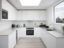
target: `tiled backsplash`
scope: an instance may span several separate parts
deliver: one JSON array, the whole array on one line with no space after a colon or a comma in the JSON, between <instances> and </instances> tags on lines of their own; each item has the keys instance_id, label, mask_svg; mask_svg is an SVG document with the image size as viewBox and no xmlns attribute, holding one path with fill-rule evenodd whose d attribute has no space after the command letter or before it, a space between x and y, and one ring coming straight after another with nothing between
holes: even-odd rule
<instances>
[{"instance_id":1,"label":"tiled backsplash","mask_svg":"<svg viewBox=\"0 0 64 48\"><path fill-rule=\"evenodd\" d=\"M17 24L23 27L24 23L26 27L38 27L41 23L46 24L46 22L42 21L22 21L20 22L21 21L15 22L12 23Z\"/></svg>"}]
</instances>

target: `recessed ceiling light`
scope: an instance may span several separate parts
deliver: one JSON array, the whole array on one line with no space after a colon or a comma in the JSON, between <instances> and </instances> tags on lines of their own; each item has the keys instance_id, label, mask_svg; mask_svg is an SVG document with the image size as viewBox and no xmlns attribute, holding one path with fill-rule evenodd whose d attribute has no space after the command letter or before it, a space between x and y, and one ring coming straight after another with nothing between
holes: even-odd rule
<instances>
[{"instance_id":1,"label":"recessed ceiling light","mask_svg":"<svg viewBox=\"0 0 64 48\"><path fill-rule=\"evenodd\" d=\"M22 6L39 6L39 5L41 1L42 0L20 0Z\"/></svg>"}]
</instances>

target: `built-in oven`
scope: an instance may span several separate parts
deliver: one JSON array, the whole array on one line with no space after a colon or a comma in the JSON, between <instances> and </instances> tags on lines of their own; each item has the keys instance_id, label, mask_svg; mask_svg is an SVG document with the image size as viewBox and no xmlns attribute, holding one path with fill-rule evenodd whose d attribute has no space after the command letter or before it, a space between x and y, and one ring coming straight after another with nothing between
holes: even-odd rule
<instances>
[{"instance_id":1,"label":"built-in oven","mask_svg":"<svg viewBox=\"0 0 64 48\"><path fill-rule=\"evenodd\" d=\"M34 35L34 28L26 28L26 35Z\"/></svg>"},{"instance_id":2,"label":"built-in oven","mask_svg":"<svg viewBox=\"0 0 64 48\"><path fill-rule=\"evenodd\" d=\"M2 10L2 19L8 19L8 11L3 9Z\"/></svg>"}]
</instances>

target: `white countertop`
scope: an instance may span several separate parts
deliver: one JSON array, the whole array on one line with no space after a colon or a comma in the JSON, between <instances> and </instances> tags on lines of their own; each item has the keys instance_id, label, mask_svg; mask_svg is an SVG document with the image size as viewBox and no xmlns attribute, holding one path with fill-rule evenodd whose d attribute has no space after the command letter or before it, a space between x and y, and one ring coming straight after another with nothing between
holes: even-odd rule
<instances>
[{"instance_id":1,"label":"white countertop","mask_svg":"<svg viewBox=\"0 0 64 48\"><path fill-rule=\"evenodd\" d=\"M56 31L49 31L47 32L55 37L60 38L64 38L64 35L63 34Z\"/></svg>"},{"instance_id":2,"label":"white countertop","mask_svg":"<svg viewBox=\"0 0 64 48\"><path fill-rule=\"evenodd\" d=\"M7 36L11 34L14 30L15 29L6 29L8 30L0 31L0 35L7 35Z\"/></svg>"},{"instance_id":3,"label":"white countertop","mask_svg":"<svg viewBox=\"0 0 64 48\"><path fill-rule=\"evenodd\" d=\"M55 37L59 38L63 37L61 38L64 38L64 35L63 34L56 31L47 31L48 33ZM0 31L0 35L9 35L13 32L15 32L13 31L18 29L19 28L11 29L11 28L3 31ZM44 28L43 27L43 29L44 29Z\"/></svg>"}]
</instances>

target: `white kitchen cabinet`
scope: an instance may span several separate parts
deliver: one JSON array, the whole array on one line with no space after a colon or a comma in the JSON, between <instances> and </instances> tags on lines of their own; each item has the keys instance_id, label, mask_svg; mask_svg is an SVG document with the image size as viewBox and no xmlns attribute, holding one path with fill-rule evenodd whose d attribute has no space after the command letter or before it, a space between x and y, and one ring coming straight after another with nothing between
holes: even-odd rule
<instances>
[{"instance_id":1,"label":"white kitchen cabinet","mask_svg":"<svg viewBox=\"0 0 64 48\"><path fill-rule=\"evenodd\" d=\"M16 32L14 31L12 32L11 33L7 35L5 34L4 36L4 32L1 36L0 34L0 48L14 48L14 47L16 43Z\"/></svg>"},{"instance_id":2,"label":"white kitchen cabinet","mask_svg":"<svg viewBox=\"0 0 64 48\"><path fill-rule=\"evenodd\" d=\"M17 19L18 20L34 20L32 21L36 20L37 22L37 20L46 21L46 10L44 11L43 9L42 11L36 10L38 11L34 10L36 11L32 10L25 10L27 11L24 10L22 11L18 11L17 16L18 14Z\"/></svg>"},{"instance_id":3,"label":"white kitchen cabinet","mask_svg":"<svg viewBox=\"0 0 64 48\"><path fill-rule=\"evenodd\" d=\"M17 32L18 39L22 37L26 37L26 28L19 28L18 27Z\"/></svg>"},{"instance_id":4,"label":"white kitchen cabinet","mask_svg":"<svg viewBox=\"0 0 64 48\"><path fill-rule=\"evenodd\" d=\"M8 48L8 36L2 35L0 35L0 48Z\"/></svg>"},{"instance_id":5,"label":"white kitchen cabinet","mask_svg":"<svg viewBox=\"0 0 64 48\"><path fill-rule=\"evenodd\" d=\"M2 9L6 10L8 13L8 19L2 19L2 18L0 19L6 21L11 20L16 20L16 18L17 10L9 3L10 2L6 0L2 0L1 6L2 4Z\"/></svg>"},{"instance_id":6,"label":"white kitchen cabinet","mask_svg":"<svg viewBox=\"0 0 64 48\"><path fill-rule=\"evenodd\" d=\"M40 33L42 32L40 28L38 27L39 28L34 27L34 35L26 35L26 28L18 28L17 31L18 36L17 34L18 38L19 40L19 38L28 37L40 37Z\"/></svg>"},{"instance_id":7,"label":"white kitchen cabinet","mask_svg":"<svg viewBox=\"0 0 64 48\"><path fill-rule=\"evenodd\" d=\"M43 41L47 48L64 48L64 37L62 37L62 35L60 35L60 33L59 34L54 31L46 31L46 30L42 29L42 32L41 32L41 38ZM60 37L61 36L61 37Z\"/></svg>"},{"instance_id":8,"label":"white kitchen cabinet","mask_svg":"<svg viewBox=\"0 0 64 48\"><path fill-rule=\"evenodd\" d=\"M42 32L41 28L37 27L39 28L34 28L34 36L36 37L40 37L41 36L41 32Z\"/></svg>"},{"instance_id":9,"label":"white kitchen cabinet","mask_svg":"<svg viewBox=\"0 0 64 48\"><path fill-rule=\"evenodd\" d=\"M60 37L62 38L58 38L56 44L56 48L64 48L64 38Z\"/></svg>"},{"instance_id":10,"label":"white kitchen cabinet","mask_svg":"<svg viewBox=\"0 0 64 48\"><path fill-rule=\"evenodd\" d=\"M14 48L14 47L16 43L16 31L13 32L13 33L8 36L8 40L9 48Z\"/></svg>"},{"instance_id":11,"label":"white kitchen cabinet","mask_svg":"<svg viewBox=\"0 0 64 48\"><path fill-rule=\"evenodd\" d=\"M56 38L47 33L47 31L43 32L42 33L42 39L44 42L47 48L55 48L56 46Z\"/></svg>"},{"instance_id":12,"label":"white kitchen cabinet","mask_svg":"<svg viewBox=\"0 0 64 48\"><path fill-rule=\"evenodd\" d=\"M47 31L43 29L42 28L41 36L42 40L43 40L45 45L46 45L47 48L55 48L56 44L56 38L47 33Z\"/></svg>"}]
</instances>

